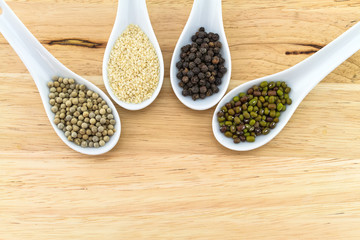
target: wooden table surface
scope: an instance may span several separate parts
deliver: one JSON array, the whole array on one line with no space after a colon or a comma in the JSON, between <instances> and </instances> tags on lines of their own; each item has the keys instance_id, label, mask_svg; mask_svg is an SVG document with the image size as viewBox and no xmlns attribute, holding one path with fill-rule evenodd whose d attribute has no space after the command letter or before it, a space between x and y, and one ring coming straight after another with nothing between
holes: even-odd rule
<instances>
[{"instance_id":1,"label":"wooden table surface","mask_svg":"<svg viewBox=\"0 0 360 240\"><path fill-rule=\"evenodd\" d=\"M350 239L360 239L360 52L354 55L323 80L303 101L286 127L273 141L258 149L247 152L235 152L224 148L214 139L211 128L211 118L214 109L199 112L188 109L176 98L170 86L169 69L172 52L192 7L192 0L148 0L148 7L153 26L162 49L165 63L165 78L162 90L155 102L144 110L133 112L118 107L123 127L120 141L112 151L102 156L84 156L68 148L57 136L49 124L36 87L24 65L2 36L0 38L0 240L84 239L88 240L111 239ZM341 1L325 0L223 0L224 24L231 50L233 67L229 90L244 82L283 70L303 60L327 44L360 20L360 2L356 0ZM105 90L101 75L103 53L115 18L117 0L8 0L8 4L30 30L52 54L72 70ZM75 39L75 45L63 45L65 39Z\"/></svg>"}]
</instances>

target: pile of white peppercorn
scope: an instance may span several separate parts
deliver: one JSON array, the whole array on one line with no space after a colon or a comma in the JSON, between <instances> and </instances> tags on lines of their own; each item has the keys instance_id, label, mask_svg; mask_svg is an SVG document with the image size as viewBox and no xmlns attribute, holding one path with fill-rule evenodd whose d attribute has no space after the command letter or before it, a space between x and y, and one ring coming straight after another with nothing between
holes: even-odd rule
<instances>
[{"instance_id":1,"label":"pile of white peppercorn","mask_svg":"<svg viewBox=\"0 0 360 240\"><path fill-rule=\"evenodd\" d=\"M54 77L52 81L48 82L48 86L50 91L49 96L49 102L51 105L51 111L55 114L54 121L58 128L63 131L68 140L82 147L94 147L96 148L104 146L110 139L110 137L116 132L115 125L116 122L112 113L112 110L102 98L94 91L87 89L85 85L77 84L74 79L58 77Z\"/></svg>"}]
</instances>

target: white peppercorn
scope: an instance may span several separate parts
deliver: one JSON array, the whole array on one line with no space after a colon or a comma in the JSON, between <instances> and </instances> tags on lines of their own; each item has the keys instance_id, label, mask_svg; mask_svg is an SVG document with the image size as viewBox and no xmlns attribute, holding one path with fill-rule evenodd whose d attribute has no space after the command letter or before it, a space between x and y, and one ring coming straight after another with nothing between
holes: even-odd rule
<instances>
[{"instance_id":1,"label":"white peppercorn","mask_svg":"<svg viewBox=\"0 0 360 240\"><path fill-rule=\"evenodd\" d=\"M58 128L62 130L64 128L64 124L63 123L59 123L57 126Z\"/></svg>"},{"instance_id":2,"label":"white peppercorn","mask_svg":"<svg viewBox=\"0 0 360 240\"><path fill-rule=\"evenodd\" d=\"M101 110L99 111L101 115L104 115L106 112L106 110L102 108L103 109L99 109Z\"/></svg>"},{"instance_id":3,"label":"white peppercorn","mask_svg":"<svg viewBox=\"0 0 360 240\"><path fill-rule=\"evenodd\" d=\"M57 106L53 106L51 109L52 112L56 113L58 111L58 107Z\"/></svg>"},{"instance_id":4,"label":"white peppercorn","mask_svg":"<svg viewBox=\"0 0 360 240\"><path fill-rule=\"evenodd\" d=\"M54 114L54 124L56 124L59 129L63 131L68 140L82 147L102 147L110 140L110 136L114 133L113 128L116 122L113 119L112 111L103 99L94 91L86 89L86 86L77 84L74 79L55 77L52 79L54 80L47 83L49 90L49 102L51 106L51 110ZM112 119L111 123L108 119Z\"/></svg>"}]
</instances>

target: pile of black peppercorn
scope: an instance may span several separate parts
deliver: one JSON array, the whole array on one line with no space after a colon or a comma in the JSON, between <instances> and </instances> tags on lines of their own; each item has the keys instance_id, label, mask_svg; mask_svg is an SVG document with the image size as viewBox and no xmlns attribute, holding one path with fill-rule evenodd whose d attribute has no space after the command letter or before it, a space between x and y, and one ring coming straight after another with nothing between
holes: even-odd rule
<instances>
[{"instance_id":1,"label":"pile of black peppercorn","mask_svg":"<svg viewBox=\"0 0 360 240\"><path fill-rule=\"evenodd\" d=\"M227 68L224 66L225 60L221 55L220 51L221 51L222 44L219 40L219 35L211 32L209 33L205 32L204 27L201 27L197 33L191 37L192 43L181 47L180 61L176 65L179 71L176 76L180 81L179 86L183 88L182 95L185 96L191 96L194 101L198 99L203 99L214 94L219 92L218 86L221 84L223 75L227 72Z\"/></svg>"}]
</instances>

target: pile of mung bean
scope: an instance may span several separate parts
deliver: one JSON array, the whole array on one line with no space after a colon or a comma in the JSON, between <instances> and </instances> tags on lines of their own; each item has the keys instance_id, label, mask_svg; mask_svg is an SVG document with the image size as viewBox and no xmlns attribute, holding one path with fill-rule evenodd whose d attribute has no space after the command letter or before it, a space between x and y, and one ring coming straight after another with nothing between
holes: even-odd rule
<instances>
[{"instance_id":1,"label":"pile of mung bean","mask_svg":"<svg viewBox=\"0 0 360 240\"><path fill-rule=\"evenodd\" d=\"M254 142L256 137L260 135L266 135L274 128L279 121L280 113L286 110L286 105L290 105L292 101L289 95L291 88L284 82L279 81L275 82L268 82L264 81L259 86L255 85L251 88L248 89L246 93L241 93L233 98L230 102L226 103L217 114L220 130L225 136L233 139L234 143L246 142Z\"/></svg>"},{"instance_id":2,"label":"pile of mung bean","mask_svg":"<svg viewBox=\"0 0 360 240\"><path fill-rule=\"evenodd\" d=\"M112 113L112 109L107 104L99 95L99 94L91 90L87 89L85 85L76 84L75 80L70 78L54 77L53 80L48 82L48 86L50 91L49 96L49 102L51 106L51 111L55 114L54 121L58 128L63 131L68 140L82 147L95 147L96 148L104 146L110 139L110 138L116 131L115 126L116 122Z\"/></svg>"}]
</instances>

